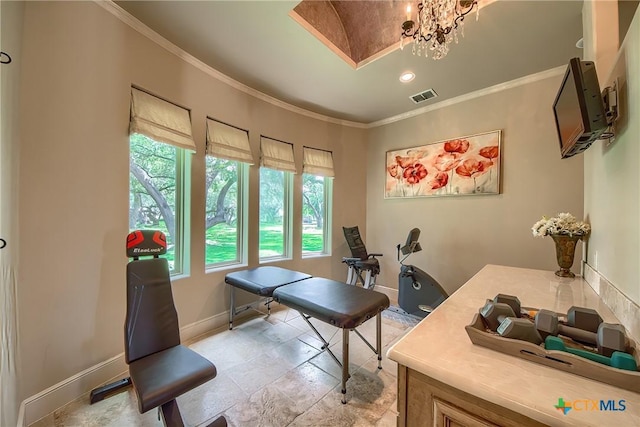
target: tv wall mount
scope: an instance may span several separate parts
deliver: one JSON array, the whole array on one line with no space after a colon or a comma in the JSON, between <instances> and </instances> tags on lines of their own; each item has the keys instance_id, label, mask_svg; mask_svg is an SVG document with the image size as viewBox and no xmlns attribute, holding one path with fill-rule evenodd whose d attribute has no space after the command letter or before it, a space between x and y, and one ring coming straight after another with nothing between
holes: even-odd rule
<instances>
[{"instance_id":1,"label":"tv wall mount","mask_svg":"<svg viewBox=\"0 0 640 427\"><path fill-rule=\"evenodd\" d=\"M607 86L602 92L602 96L604 104L606 120L609 127L602 134L599 139L610 139L616 137L612 127L618 117L618 101L617 90L618 84L616 79L611 86Z\"/></svg>"}]
</instances>

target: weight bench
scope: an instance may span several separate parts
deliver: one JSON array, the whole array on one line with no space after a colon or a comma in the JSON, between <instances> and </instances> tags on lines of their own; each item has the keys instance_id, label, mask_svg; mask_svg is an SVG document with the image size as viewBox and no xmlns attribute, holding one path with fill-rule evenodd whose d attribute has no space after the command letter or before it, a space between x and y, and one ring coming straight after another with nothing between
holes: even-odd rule
<instances>
[{"instance_id":1,"label":"weight bench","mask_svg":"<svg viewBox=\"0 0 640 427\"><path fill-rule=\"evenodd\" d=\"M323 343L323 348L342 369L342 404L346 403L346 383L349 378L349 333L352 329L378 357L378 369L381 369L382 352L381 345L381 312L390 306L389 298L382 293L328 279L315 277L302 273L277 267L267 266L226 274L225 282L230 285L230 321L229 328L232 329L234 315L240 312L235 308L235 287L267 299L266 303L269 311L269 303L275 301L299 311L302 317ZM308 319L314 318L342 329L342 362L337 358L329 348L329 344ZM375 348L355 329L374 316L376 317L376 344Z\"/></svg>"},{"instance_id":2,"label":"weight bench","mask_svg":"<svg viewBox=\"0 0 640 427\"><path fill-rule=\"evenodd\" d=\"M166 254L166 238L164 233L154 230L137 230L128 234L126 244L127 256L132 259L127 265L126 312L124 332L125 361L129 368L129 377L92 390L89 398L92 404L125 387L132 385L137 396L139 413L145 413L153 408L158 408L158 417L166 427L185 427L177 402L178 397L216 377L217 373L216 366L203 356L181 344L178 318L173 297L168 260L159 256ZM207 427L227 427L227 422L223 415L210 422Z\"/></svg>"}]
</instances>

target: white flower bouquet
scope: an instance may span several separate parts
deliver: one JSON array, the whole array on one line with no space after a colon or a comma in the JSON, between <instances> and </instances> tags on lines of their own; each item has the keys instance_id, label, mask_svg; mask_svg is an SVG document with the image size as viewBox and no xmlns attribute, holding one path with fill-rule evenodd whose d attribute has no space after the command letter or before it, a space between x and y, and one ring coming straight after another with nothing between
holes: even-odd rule
<instances>
[{"instance_id":1,"label":"white flower bouquet","mask_svg":"<svg viewBox=\"0 0 640 427\"><path fill-rule=\"evenodd\" d=\"M590 233L591 229L590 225L582 221L578 221L571 213L559 213L557 216L549 218L545 216L534 224L532 228L533 235L537 237L543 237L549 235L563 235L576 236L582 239Z\"/></svg>"}]
</instances>

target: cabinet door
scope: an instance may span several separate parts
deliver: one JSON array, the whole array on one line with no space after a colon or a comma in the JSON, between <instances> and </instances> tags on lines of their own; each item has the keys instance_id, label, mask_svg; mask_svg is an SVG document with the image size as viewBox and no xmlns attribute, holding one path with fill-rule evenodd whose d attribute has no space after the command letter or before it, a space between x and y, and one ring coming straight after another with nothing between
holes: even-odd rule
<instances>
[{"instance_id":1,"label":"cabinet door","mask_svg":"<svg viewBox=\"0 0 640 427\"><path fill-rule=\"evenodd\" d=\"M437 427L492 427L496 425L484 419L475 416L463 410L437 398L433 398L434 412L434 425Z\"/></svg>"},{"instance_id":2,"label":"cabinet door","mask_svg":"<svg viewBox=\"0 0 640 427\"><path fill-rule=\"evenodd\" d=\"M538 422L506 408L489 402L443 383L414 370L398 364L398 408L399 414L398 427L430 427L437 426L462 427L491 426L514 427L545 427L546 424Z\"/></svg>"}]
</instances>

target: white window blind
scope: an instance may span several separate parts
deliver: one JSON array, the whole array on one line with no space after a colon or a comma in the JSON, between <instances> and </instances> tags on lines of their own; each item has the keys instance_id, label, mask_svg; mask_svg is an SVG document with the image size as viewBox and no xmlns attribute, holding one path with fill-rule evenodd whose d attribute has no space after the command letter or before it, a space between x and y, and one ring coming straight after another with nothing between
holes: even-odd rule
<instances>
[{"instance_id":1,"label":"white window blind","mask_svg":"<svg viewBox=\"0 0 640 427\"><path fill-rule=\"evenodd\" d=\"M332 153L331 151L316 149L308 147L303 147L303 173L328 177L335 177L334 171Z\"/></svg>"},{"instance_id":2,"label":"white window blind","mask_svg":"<svg viewBox=\"0 0 640 427\"><path fill-rule=\"evenodd\" d=\"M294 157L294 152L292 144L261 136L261 161L260 165L272 169L297 173Z\"/></svg>"},{"instance_id":3,"label":"white window blind","mask_svg":"<svg viewBox=\"0 0 640 427\"><path fill-rule=\"evenodd\" d=\"M253 166L254 162L249 143L248 132L220 122L207 118L207 137L206 154L220 158L248 163Z\"/></svg>"},{"instance_id":4,"label":"white window blind","mask_svg":"<svg viewBox=\"0 0 640 427\"><path fill-rule=\"evenodd\" d=\"M131 108L129 134L139 133L157 141L196 152L196 147L193 138L189 111L183 108L137 89L132 88Z\"/></svg>"}]
</instances>

